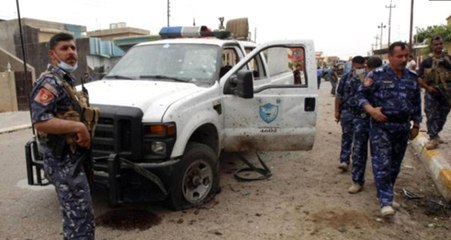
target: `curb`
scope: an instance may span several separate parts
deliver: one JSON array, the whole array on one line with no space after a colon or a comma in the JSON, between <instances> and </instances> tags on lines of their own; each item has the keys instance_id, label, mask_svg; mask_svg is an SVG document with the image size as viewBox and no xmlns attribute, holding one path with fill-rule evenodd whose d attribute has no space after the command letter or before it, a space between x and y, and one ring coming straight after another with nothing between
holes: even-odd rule
<instances>
[{"instance_id":1,"label":"curb","mask_svg":"<svg viewBox=\"0 0 451 240\"><path fill-rule=\"evenodd\" d=\"M31 124L25 124L16 126L12 127L6 128L1 128L0 130L0 134L7 133L9 133L24 129L31 128Z\"/></svg>"},{"instance_id":2,"label":"curb","mask_svg":"<svg viewBox=\"0 0 451 240\"><path fill-rule=\"evenodd\" d=\"M430 150L425 149L424 146L428 139L425 133L420 132L418 136L413 140L412 140L410 145L415 151L418 155L423 163L429 170L431 174L433 180L438 189L441 194L447 201L451 201L451 167L444 157L440 151L440 146L438 149Z\"/></svg>"}]
</instances>

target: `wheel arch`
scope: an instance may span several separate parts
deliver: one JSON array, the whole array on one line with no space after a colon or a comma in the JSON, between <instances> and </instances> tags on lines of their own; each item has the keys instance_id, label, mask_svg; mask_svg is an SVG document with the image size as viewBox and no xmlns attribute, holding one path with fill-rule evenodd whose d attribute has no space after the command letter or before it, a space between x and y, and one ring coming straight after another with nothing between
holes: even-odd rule
<instances>
[{"instance_id":1,"label":"wheel arch","mask_svg":"<svg viewBox=\"0 0 451 240\"><path fill-rule=\"evenodd\" d=\"M188 141L189 142L195 142L204 144L208 146L218 155L219 153L219 135L216 126L210 123L206 123L197 128L192 134Z\"/></svg>"}]
</instances>

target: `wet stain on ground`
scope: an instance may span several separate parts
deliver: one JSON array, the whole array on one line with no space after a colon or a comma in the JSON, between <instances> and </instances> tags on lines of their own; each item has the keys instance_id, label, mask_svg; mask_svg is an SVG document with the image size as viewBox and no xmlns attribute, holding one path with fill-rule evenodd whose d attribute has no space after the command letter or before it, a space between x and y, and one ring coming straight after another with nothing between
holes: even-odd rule
<instances>
[{"instance_id":1,"label":"wet stain on ground","mask_svg":"<svg viewBox=\"0 0 451 240\"><path fill-rule=\"evenodd\" d=\"M366 213L355 211L351 211L339 209L324 209L311 215L311 220L317 224L328 226L335 228L340 230L345 227L361 228L370 226L371 227L377 227L377 226L370 215Z\"/></svg>"},{"instance_id":2,"label":"wet stain on ground","mask_svg":"<svg viewBox=\"0 0 451 240\"><path fill-rule=\"evenodd\" d=\"M152 227L161 223L161 218L155 214L144 209L114 209L116 210L109 211L96 218L96 225L109 228L120 230L130 230L135 229L144 230Z\"/></svg>"},{"instance_id":3,"label":"wet stain on ground","mask_svg":"<svg viewBox=\"0 0 451 240\"><path fill-rule=\"evenodd\" d=\"M450 216L448 212L451 208L451 204L447 204L439 200L424 200L426 201L422 201L421 205L424 206L424 211L425 215L435 217L446 217L446 218Z\"/></svg>"}]
</instances>

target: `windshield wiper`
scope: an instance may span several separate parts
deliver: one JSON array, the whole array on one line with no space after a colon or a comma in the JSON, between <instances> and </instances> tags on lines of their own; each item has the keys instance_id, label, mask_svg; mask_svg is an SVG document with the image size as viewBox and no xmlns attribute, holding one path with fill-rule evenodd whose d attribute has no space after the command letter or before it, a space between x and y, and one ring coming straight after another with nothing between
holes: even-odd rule
<instances>
[{"instance_id":1,"label":"windshield wiper","mask_svg":"<svg viewBox=\"0 0 451 240\"><path fill-rule=\"evenodd\" d=\"M164 79L171 80L183 82L187 82L190 80L188 80L174 77L162 75L142 75L138 77L141 79L157 79L159 80Z\"/></svg>"},{"instance_id":2,"label":"windshield wiper","mask_svg":"<svg viewBox=\"0 0 451 240\"><path fill-rule=\"evenodd\" d=\"M107 79L133 79L132 77L120 75L108 75L104 77Z\"/></svg>"}]
</instances>

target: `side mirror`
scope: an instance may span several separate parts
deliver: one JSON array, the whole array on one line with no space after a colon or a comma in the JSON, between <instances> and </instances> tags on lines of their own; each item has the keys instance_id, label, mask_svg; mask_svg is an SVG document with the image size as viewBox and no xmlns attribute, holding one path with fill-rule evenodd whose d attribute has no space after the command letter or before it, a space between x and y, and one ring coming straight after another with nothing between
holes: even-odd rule
<instances>
[{"instance_id":1,"label":"side mirror","mask_svg":"<svg viewBox=\"0 0 451 240\"><path fill-rule=\"evenodd\" d=\"M244 98L253 98L254 91L253 88L253 72L248 70L240 70L235 74L230 77L226 82L224 86L224 90L223 93L226 94L231 94Z\"/></svg>"}]
</instances>

